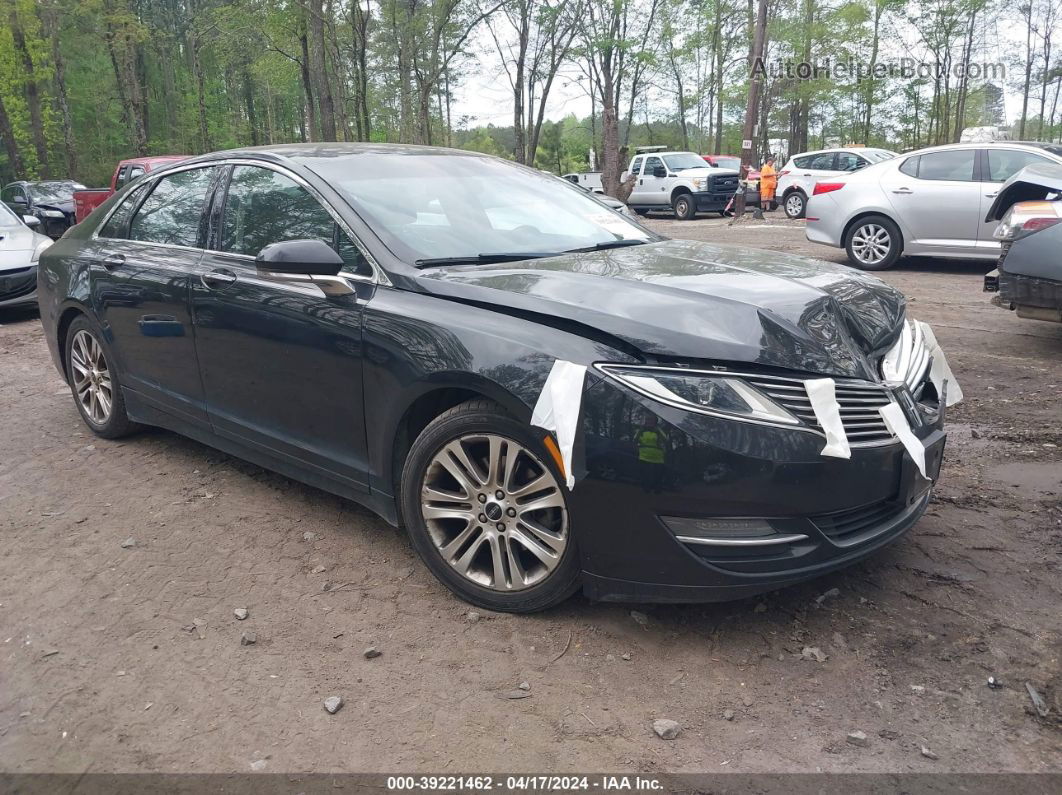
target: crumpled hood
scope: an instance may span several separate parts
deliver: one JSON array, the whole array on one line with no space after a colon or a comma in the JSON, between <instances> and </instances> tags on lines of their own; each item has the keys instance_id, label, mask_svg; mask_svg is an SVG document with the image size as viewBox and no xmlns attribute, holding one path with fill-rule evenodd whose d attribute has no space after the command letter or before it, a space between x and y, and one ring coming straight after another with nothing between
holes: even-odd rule
<instances>
[{"instance_id":1,"label":"crumpled hood","mask_svg":"<svg viewBox=\"0 0 1062 795\"><path fill-rule=\"evenodd\" d=\"M429 293L496 309L547 316L559 327L572 322L610 336L653 360L698 359L730 363L746 363L828 375L879 379L875 359L895 340L906 312L904 295L878 279L847 267L783 253L689 241L665 241L641 246L487 266L433 269L418 275L417 282Z\"/></svg>"},{"instance_id":2,"label":"crumpled hood","mask_svg":"<svg viewBox=\"0 0 1062 795\"><path fill-rule=\"evenodd\" d=\"M75 204L73 198L66 201L56 202L38 202L35 206L38 208L43 209L58 210L68 215L74 213L75 209Z\"/></svg>"}]
</instances>

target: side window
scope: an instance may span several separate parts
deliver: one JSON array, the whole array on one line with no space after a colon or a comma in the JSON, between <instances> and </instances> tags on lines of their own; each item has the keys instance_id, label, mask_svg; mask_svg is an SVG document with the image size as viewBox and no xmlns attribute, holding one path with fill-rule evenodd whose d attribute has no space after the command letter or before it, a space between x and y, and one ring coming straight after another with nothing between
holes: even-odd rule
<instances>
[{"instance_id":1,"label":"side window","mask_svg":"<svg viewBox=\"0 0 1062 795\"><path fill-rule=\"evenodd\" d=\"M149 186L145 184L135 188L123 199L97 234L101 237L108 238L125 238L129 218L140 199L146 192Z\"/></svg>"},{"instance_id":2,"label":"side window","mask_svg":"<svg viewBox=\"0 0 1062 795\"><path fill-rule=\"evenodd\" d=\"M812 156L803 156L792 159L795 167L802 169L806 169L811 168Z\"/></svg>"},{"instance_id":3,"label":"side window","mask_svg":"<svg viewBox=\"0 0 1062 795\"><path fill-rule=\"evenodd\" d=\"M835 154L831 152L827 153L822 153L811 157L809 168L813 170L837 170L838 166L835 166Z\"/></svg>"},{"instance_id":4,"label":"side window","mask_svg":"<svg viewBox=\"0 0 1062 795\"><path fill-rule=\"evenodd\" d=\"M643 161L643 157L636 157L633 161L630 169L630 173L634 175L639 175Z\"/></svg>"},{"instance_id":5,"label":"side window","mask_svg":"<svg viewBox=\"0 0 1062 795\"><path fill-rule=\"evenodd\" d=\"M664 164L661 158L653 156L654 157L648 157L645 164L644 176L654 176L655 169L664 167Z\"/></svg>"},{"instance_id":6,"label":"side window","mask_svg":"<svg viewBox=\"0 0 1062 795\"><path fill-rule=\"evenodd\" d=\"M976 150L972 149L965 150L951 150L928 153L921 156L918 171L918 178L924 180L973 181L974 167L976 156Z\"/></svg>"},{"instance_id":7,"label":"side window","mask_svg":"<svg viewBox=\"0 0 1062 795\"><path fill-rule=\"evenodd\" d=\"M845 172L853 172L858 170L867 165L867 161L861 157L853 153L847 152L842 152L837 154L837 160L836 169Z\"/></svg>"},{"instance_id":8,"label":"side window","mask_svg":"<svg viewBox=\"0 0 1062 795\"><path fill-rule=\"evenodd\" d=\"M328 211L305 189L289 178L273 170L252 166L237 166L233 170L222 215L221 250L254 257L268 244L289 240L316 238L328 243L341 255L347 270L359 275L371 275L371 268L358 248L338 225Z\"/></svg>"},{"instance_id":9,"label":"side window","mask_svg":"<svg viewBox=\"0 0 1062 795\"><path fill-rule=\"evenodd\" d=\"M126 184L136 179L145 173L145 170L142 166L134 165L129 167L126 179Z\"/></svg>"},{"instance_id":10,"label":"side window","mask_svg":"<svg viewBox=\"0 0 1062 795\"><path fill-rule=\"evenodd\" d=\"M987 149L989 176L987 181L998 182L1004 182L1024 167L1036 163L1048 163L1052 161L1033 153L1019 150L997 149Z\"/></svg>"},{"instance_id":11,"label":"side window","mask_svg":"<svg viewBox=\"0 0 1062 795\"><path fill-rule=\"evenodd\" d=\"M918 177L918 170L920 155L906 159L899 167L899 171L913 177Z\"/></svg>"},{"instance_id":12,"label":"side window","mask_svg":"<svg viewBox=\"0 0 1062 795\"><path fill-rule=\"evenodd\" d=\"M128 181L129 166L121 166L115 180L115 191L120 190Z\"/></svg>"},{"instance_id":13,"label":"side window","mask_svg":"<svg viewBox=\"0 0 1062 795\"><path fill-rule=\"evenodd\" d=\"M144 201L130 223L128 239L134 240L192 247L197 246L204 207L210 189L215 167L206 167L179 172L161 178Z\"/></svg>"}]
</instances>

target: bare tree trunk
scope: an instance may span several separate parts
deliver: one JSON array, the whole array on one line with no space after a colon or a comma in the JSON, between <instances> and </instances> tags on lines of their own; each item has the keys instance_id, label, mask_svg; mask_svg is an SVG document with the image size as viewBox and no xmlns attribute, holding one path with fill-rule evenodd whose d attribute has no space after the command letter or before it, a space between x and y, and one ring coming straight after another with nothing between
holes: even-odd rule
<instances>
[{"instance_id":1,"label":"bare tree trunk","mask_svg":"<svg viewBox=\"0 0 1062 795\"><path fill-rule=\"evenodd\" d=\"M50 41L52 59L54 67L54 78L56 94L56 101L62 125L67 175L74 179L79 174L79 167L76 147L73 134L73 127L66 84L65 63L60 45L60 27L56 7L52 5L42 6L42 20Z\"/></svg>"},{"instance_id":2,"label":"bare tree trunk","mask_svg":"<svg viewBox=\"0 0 1062 795\"><path fill-rule=\"evenodd\" d=\"M1022 110L1018 136L1019 140L1025 140L1026 121L1032 72L1032 38L1033 30L1032 15L1033 11L1030 3L1021 9L1022 13L1026 15L1027 31L1025 74L1023 92Z\"/></svg>"},{"instance_id":3,"label":"bare tree trunk","mask_svg":"<svg viewBox=\"0 0 1062 795\"><path fill-rule=\"evenodd\" d=\"M12 176L16 178L26 176L25 164L14 135L9 116L3 101L3 95L0 93L0 137L3 141L8 163L12 171Z\"/></svg>"},{"instance_id":4,"label":"bare tree trunk","mask_svg":"<svg viewBox=\"0 0 1062 795\"><path fill-rule=\"evenodd\" d=\"M304 28L299 37L302 56L300 67L301 78L306 106L306 114L308 121L303 131L303 139L310 142L318 140L318 125L314 91L309 68L308 38Z\"/></svg>"},{"instance_id":5,"label":"bare tree trunk","mask_svg":"<svg viewBox=\"0 0 1062 795\"><path fill-rule=\"evenodd\" d=\"M23 30L17 14L16 7L12 4L9 17L13 42L21 64L24 82L24 92L30 119L31 136L35 151L39 176L47 178L50 174L47 144L43 126L42 109L33 60L27 46Z\"/></svg>"},{"instance_id":6,"label":"bare tree trunk","mask_svg":"<svg viewBox=\"0 0 1062 795\"><path fill-rule=\"evenodd\" d=\"M309 0L307 8L308 17L307 30L311 82L313 81L319 109L319 120L322 140L331 141L337 140L337 131L334 104L328 74L324 37L324 14L321 0Z\"/></svg>"}]
</instances>

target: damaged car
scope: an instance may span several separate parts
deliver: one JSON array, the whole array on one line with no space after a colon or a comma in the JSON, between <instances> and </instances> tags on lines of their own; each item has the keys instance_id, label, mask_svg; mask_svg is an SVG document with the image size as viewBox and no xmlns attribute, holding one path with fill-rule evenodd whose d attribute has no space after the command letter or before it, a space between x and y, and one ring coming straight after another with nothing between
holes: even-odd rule
<instances>
[{"instance_id":1,"label":"damaged car","mask_svg":"<svg viewBox=\"0 0 1062 795\"><path fill-rule=\"evenodd\" d=\"M1062 166L1047 164L1034 164L1019 171L1003 186L985 218L985 222L1000 222L993 235L1002 244L997 268L985 276L984 291L994 293L993 303L1015 312L1017 317L1062 323L1062 265L1058 255L1062 242Z\"/></svg>"},{"instance_id":2,"label":"damaged car","mask_svg":"<svg viewBox=\"0 0 1062 795\"><path fill-rule=\"evenodd\" d=\"M479 153L415 146L320 143L244 149L206 155L155 171L119 192L42 255L38 279L41 318L52 356L87 427L102 438L122 437L145 425L163 427L366 506L405 532L432 573L462 599L493 610L527 612L553 606L580 589L592 599L688 602L736 599L795 583L860 561L903 535L924 513L943 458L946 407L962 396L930 327L909 318L903 295L867 273L782 253L664 239L553 176Z\"/></svg>"}]
</instances>

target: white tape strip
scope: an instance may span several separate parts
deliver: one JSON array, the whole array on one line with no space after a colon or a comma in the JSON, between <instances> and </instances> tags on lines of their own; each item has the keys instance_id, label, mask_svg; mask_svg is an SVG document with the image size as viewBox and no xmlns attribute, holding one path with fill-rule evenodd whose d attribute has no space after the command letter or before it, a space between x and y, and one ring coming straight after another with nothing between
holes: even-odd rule
<instances>
[{"instance_id":1,"label":"white tape strip","mask_svg":"<svg viewBox=\"0 0 1062 795\"><path fill-rule=\"evenodd\" d=\"M803 383L816 418L826 435L826 444L821 451L821 455L849 459L851 458L851 449L840 416L838 403L836 399L835 382L830 378L804 380Z\"/></svg>"},{"instance_id":2,"label":"white tape strip","mask_svg":"<svg viewBox=\"0 0 1062 795\"><path fill-rule=\"evenodd\" d=\"M572 463L575 440L579 419L586 367L568 361L556 360L544 384L532 414L531 425L543 428L556 434L568 488L572 490L575 484Z\"/></svg>"},{"instance_id":3,"label":"white tape strip","mask_svg":"<svg viewBox=\"0 0 1062 795\"><path fill-rule=\"evenodd\" d=\"M923 478L926 478L925 448L921 441L913 433L907 418L899 404L891 403L886 406L882 406L878 410L888 430L900 440L918 468Z\"/></svg>"},{"instance_id":4,"label":"white tape strip","mask_svg":"<svg viewBox=\"0 0 1062 795\"><path fill-rule=\"evenodd\" d=\"M962 401L963 393L930 326L918 320L932 357L932 363L930 371L930 379L934 386L938 395L942 393L944 381L947 381L946 407L950 407Z\"/></svg>"}]
</instances>

